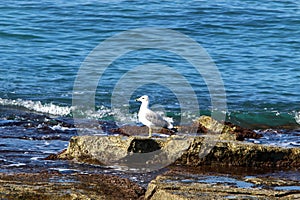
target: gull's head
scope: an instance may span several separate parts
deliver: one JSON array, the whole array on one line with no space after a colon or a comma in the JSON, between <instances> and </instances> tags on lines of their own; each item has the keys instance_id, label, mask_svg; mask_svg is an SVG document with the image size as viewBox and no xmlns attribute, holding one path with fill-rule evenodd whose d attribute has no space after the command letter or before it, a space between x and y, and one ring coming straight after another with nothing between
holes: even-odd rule
<instances>
[{"instance_id":1,"label":"gull's head","mask_svg":"<svg viewBox=\"0 0 300 200\"><path fill-rule=\"evenodd\" d=\"M141 97L136 99L136 101L139 101L143 103L145 102L148 103L149 101L149 97L146 95L145 95L141 96Z\"/></svg>"}]
</instances>

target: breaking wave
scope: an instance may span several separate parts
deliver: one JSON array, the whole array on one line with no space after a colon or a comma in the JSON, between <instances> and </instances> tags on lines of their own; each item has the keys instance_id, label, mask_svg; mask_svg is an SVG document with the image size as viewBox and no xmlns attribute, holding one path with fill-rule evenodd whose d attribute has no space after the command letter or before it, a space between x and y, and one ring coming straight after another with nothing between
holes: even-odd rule
<instances>
[{"instance_id":1,"label":"breaking wave","mask_svg":"<svg viewBox=\"0 0 300 200\"><path fill-rule=\"evenodd\" d=\"M59 106L52 103L48 103L44 104L39 101L26 100L18 99L15 100L7 99L0 98L0 105L5 106L10 106L24 108L28 110L45 114L48 114L58 116L63 116L70 115L72 110L72 108L67 106Z\"/></svg>"},{"instance_id":2,"label":"breaking wave","mask_svg":"<svg viewBox=\"0 0 300 200\"><path fill-rule=\"evenodd\" d=\"M43 103L39 101L37 101L18 99L14 100L10 99L6 99L0 98L0 105L6 107L14 107L18 109L25 109L29 111L34 112L51 115L56 116L67 116L71 117L72 116L72 112L77 111L78 111L77 108L70 106L64 106L58 105L51 103ZM82 111L81 115L85 118L90 119L102 119L108 116L114 115L113 114L113 113L110 109L105 107L106 106L100 106L96 107L95 111L87 110Z\"/></svg>"}]
</instances>

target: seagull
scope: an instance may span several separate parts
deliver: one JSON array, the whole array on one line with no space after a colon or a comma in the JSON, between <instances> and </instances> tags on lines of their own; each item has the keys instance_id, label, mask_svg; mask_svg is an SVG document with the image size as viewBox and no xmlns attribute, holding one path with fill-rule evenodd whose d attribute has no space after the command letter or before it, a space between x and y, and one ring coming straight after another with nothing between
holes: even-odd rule
<instances>
[{"instance_id":1,"label":"seagull","mask_svg":"<svg viewBox=\"0 0 300 200\"><path fill-rule=\"evenodd\" d=\"M152 128L164 128L173 129L173 125L169 122L164 119L163 118L162 116L149 109L149 97L146 95L144 95L139 98L136 99L136 101L138 101L142 102L142 103L139 110L138 116L139 122L143 123L145 125L149 128L149 138L153 137L152 136Z\"/></svg>"}]
</instances>

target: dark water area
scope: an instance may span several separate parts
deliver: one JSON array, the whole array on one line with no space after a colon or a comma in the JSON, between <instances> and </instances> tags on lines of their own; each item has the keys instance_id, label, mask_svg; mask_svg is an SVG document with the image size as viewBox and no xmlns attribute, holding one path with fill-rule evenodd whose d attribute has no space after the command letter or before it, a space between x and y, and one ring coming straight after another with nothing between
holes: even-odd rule
<instances>
[{"instance_id":1,"label":"dark water area","mask_svg":"<svg viewBox=\"0 0 300 200\"><path fill-rule=\"evenodd\" d=\"M72 103L74 92L74 85L80 68L88 56L96 46L115 35L131 29L150 27L164 28L180 32L195 41L204 48L216 66L221 78L225 93L219 100L226 103L227 109L212 106L214 96L203 76L195 71L190 63L178 55L159 49L139 49L120 56L110 64L99 81L95 94L95 109L82 113L83 119L100 121L104 120L113 121L120 116L119 124L123 121L130 124L137 124L136 115L140 104L133 102L136 97L146 94L150 96L151 105L174 119L175 125L180 123L180 116L185 116L189 122L195 119L195 115L180 112L181 106L176 99L177 95L167 88L159 81L149 85L139 85L122 108L130 113L119 113L112 110L111 99L115 86L124 75L135 67L152 63L157 63L171 67L184 77L191 86L196 95L200 111L197 115L209 115L214 111L226 114L226 120L246 128L250 128L264 135L258 140L249 139L246 142L287 147L300 147L300 17L300 2L289 0L251 2L242 0L234 1L217 0L213 1L123 1L119 0L113 1L19 1L11 0L0 3L0 159L0 172L32 172L44 170L57 170L63 173L71 173L78 170L84 173L117 173L112 170L96 166L88 166L65 161L43 160L48 156L66 148L71 137L78 134L72 123L72 113L74 109ZM87 129L86 134L106 134L97 130ZM131 79L133 84L140 77L145 75L142 71ZM145 178L140 175L136 179L141 182ZM174 37L174 46L180 49ZM149 69L148 74L153 74L157 72ZM174 79L166 75L165 81Z\"/></svg>"},{"instance_id":2,"label":"dark water area","mask_svg":"<svg viewBox=\"0 0 300 200\"><path fill-rule=\"evenodd\" d=\"M0 139L1 165L1 172L8 172L16 170L19 171L36 171L50 167L52 163L44 160L45 156L59 152L68 145L68 142L71 136L76 134L76 132L69 130L63 130L63 126L60 126L58 122L44 115L40 115L10 108L1 108L0 134L1 140Z\"/></svg>"}]
</instances>

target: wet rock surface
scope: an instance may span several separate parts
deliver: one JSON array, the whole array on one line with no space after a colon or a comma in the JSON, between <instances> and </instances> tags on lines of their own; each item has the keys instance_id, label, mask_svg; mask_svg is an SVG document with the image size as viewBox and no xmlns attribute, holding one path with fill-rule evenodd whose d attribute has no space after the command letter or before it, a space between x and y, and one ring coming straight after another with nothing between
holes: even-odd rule
<instances>
[{"instance_id":1,"label":"wet rock surface","mask_svg":"<svg viewBox=\"0 0 300 200\"><path fill-rule=\"evenodd\" d=\"M145 189L127 179L118 177L117 176L97 174L98 175L86 174L75 174L65 175L58 173L50 173L45 172L41 173L36 173L32 174L28 173L24 174L0 174L0 199L41 199L48 200L58 199L62 200L77 199L144 199L143 196L145 192Z\"/></svg>"},{"instance_id":2,"label":"wet rock surface","mask_svg":"<svg viewBox=\"0 0 300 200\"><path fill-rule=\"evenodd\" d=\"M180 200L197 199L273 199L296 199L300 198L300 185L299 181L294 180L290 177L284 179L276 177L257 175L252 175L250 176L245 173L247 169L239 169L241 170L245 170L244 173L238 173L232 174L228 168L226 173L214 172L214 169L210 168L192 168L192 170L185 168L184 169L177 167L176 169L172 169L166 173L157 177L155 180L151 181L144 198L148 200L182 199ZM236 170L236 168L231 168L232 172ZM229 177L228 172L231 174Z\"/></svg>"}]
</instances>

